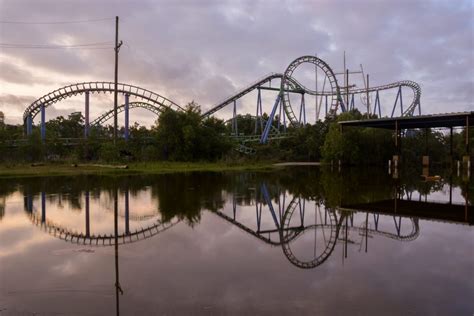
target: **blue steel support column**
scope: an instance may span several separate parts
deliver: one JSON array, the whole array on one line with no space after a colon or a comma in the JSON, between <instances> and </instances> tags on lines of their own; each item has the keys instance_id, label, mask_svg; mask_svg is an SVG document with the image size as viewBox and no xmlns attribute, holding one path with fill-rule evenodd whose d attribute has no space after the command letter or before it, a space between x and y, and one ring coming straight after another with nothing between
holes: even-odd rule
<instances>
[{"instance_id":1,"label":"blue steel support column","mask_svg":"<svg viewBox=\"0 0 474 316\"><path fill-rule=\"evenodd\" d=\"M86 191L85 194L85 212L86 230L86 237L90 237L90 198L89 191Z\"/></svg>"},{"instance_id":2,"label":"blue steel support column","mask_svg":"<svg viewBox=\"0 0 474 316\"><path fill-rule=\"evenodd\" d=\"M232 128L233 132L237 137L238 135L237 116L236 104L236 100L234 100L233 103L233 115Z\"/></svg>"},{"instance_id":3,"label":"blue steel support column","mask_svg":"<svg viewBox=\"0 0 474 316\"><path fill-rule=\"evenodd\" d=\"M255 132L253 133L257 134L259 121L260 122L260 126L262 132L263 130L263 124L262 117L263 113L262 109L261 92L260 88L258 88L257 101L256 117L255 126Z\"/></svg>"},{"instance_id":4,"label":"blue steel support column","mask_svg":"<svg viewBox=\"0 0 474 316\"><path fill-rule=\"evenodd\" d=\"M269 117L265 126L265 128L261 136L260 143L262 144L267 143L268 139L269 132L270 132L275 113L280 102L281 97L281 93L279 93L276 100L271 113Z\"/></svg>"},{"instance_id":5,"label":"blue steel support column","mask_svg":"<svg viewBox=\"0 0 474 316\"><path fill-rule=\"evenodd\" d=\"M45 193L43 190L41 193L41 223L45 223L46 217L46 198Z\"/></svg>"},{"instance_id":6,"label":"blue steel support column","mask_svg":"<svg viewBox=\"0 0 474 316\"><path fill-rule=\"evenodd\" d=\"M279 110L277 126L278 131L280 131L281 122L280 124L282 117L282 103L280 103L279 108ZM284 113L284 110L283 111Z\"/></svg>"},{"instance_id":7,"label":"blue steel support column","mask_svg":"<svg viewBox=\"0 0 474 316\"><path fill-rule=\"evenodd\" d=\"M377 114L376 113L377 108L378 106L379 118L381 118L381 110L380 103L379 92L377 89L376 94L374 105L374 110L373 114Z\"/></svg>"},{"instance_id":8,"label":"blue steel support column","mask_svg":"<svg viewBox=\"0 0 474 316\"><path fill-rule=\"evenodd\" d=\"M325 115L327 118L328 112L328 97L326 94L325 99Z\"/></svg>"},{"instance_id":9,"label":"blue steel support column","mask_svg":"<svg viewBox=\"0 0 474 316\"><path fill-rule=\"evenodd\" d=\"M270 212L275 224L276 228L278 229L280 228L280 224L279 222L272 204L271 199L266 186L264 182L261 186L261 190L265 201L269 208Z\"/></svg>"},{"instance_id":10,"label":"blue steel support column","mask_svg":"<svg viewBox=\"0 0 474 316\"><path fill-rule=\"evenodd\" d=\"M86 138L87 139L89 135L89 98L89 91L86 91L85 94L85 117L84 134L84 138Z\"/></svg>"},{"instance_id":11,"label":"blue steel support column","mask_svg":"<svg viewBox=\"0 0 474 316\"><path fill-rule=\"evenodd\" d=\"M31 114L30 114L27 116L26 123L27 136L30 136L32 133L32 124L33 122Z\"/></svg>"},{"instance_id":12,"label":"blue steel support column","mask_svg":"<svg viewBox=\"0 0 474 316\"><path fill-rule=\"evenodd\" d=\"M125 231L126 235L129 235L130 233L130 229L129 224L130 220L129 211L129 191L130 190L126 189L125 194Z\"/></svg>"},{"instance_id":13,"label":"blue steel support column","mask_svg":"<svg viewBox=\"0 0 474 316\"><path fill-rule=\"evenodd\" d=\"M40 107L41 125L41 139L44 143L46 135L45 118L45 108L43 104L42 103Z\"/></svg>"},{"instance_id":14,"label":"blue steel support column","mask_svg":"<svg viewBox=\"0 0 474 316\"><path fill-rule=\"evenodd\" d=\"M402 117L403 115L403 104L402 93L402 89L400 85L399 89L400 99L401 115Z\"/></svg>"},{"instance_id":15,"label":"blue steel support column","mask_svg":"<svg viewBox=\"0 0 474 316\"><path fill-rule=\"evenodd\" d=\"M125 140L127 140L129 139L129 94L125 94L125 136L124 134Z\"/></svg>"},{"instance_id":16,"label":"blue steel support column","mask_svg":"<svg viewBox=\"0 0 474 316\"><path fill-rule=\"evenodd\" d=\"M259 233L261 228L261 219L262 207L260 202L256 201L256 209L257 227L257 233Z\"/></svg>"},{"instance_id":17,"label":"blue steel support column","mask_svg":"<svg viewBox=\"0 0 474 316\"><path fill-rule=\"evenodd\" d=\"M299 116L299 121L300 125L301 123L306 124L305 106L305 102L304 93L302 93L300 109ZM302 119L302 115L303 117L303 122Z\"/></svg>"},{"instance_id":18,"label":"blue steel support column","mask_svg":"<svg viewBox=\"0 0 474 316\"><path fill-rule=\"evenodd\" d=\"M400 98L401 87L399 87L399 89L397 93L395 102L392 110L391 116L392 118L395 112L396 106L398 102L399 96Z\"/></svg>"}]
</instances>

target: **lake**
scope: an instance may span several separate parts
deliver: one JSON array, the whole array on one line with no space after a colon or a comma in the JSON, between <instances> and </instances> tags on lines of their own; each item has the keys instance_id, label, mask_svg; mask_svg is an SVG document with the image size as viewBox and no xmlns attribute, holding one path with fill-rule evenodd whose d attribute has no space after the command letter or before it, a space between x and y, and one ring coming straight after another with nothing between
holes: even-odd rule
<instances>
[{"instance_id":1,"label":"lake","mask_svg":"<svg viewBox=\"0 0 474 316\"><path fill-rule=\"evenodd\" d=\"M385 170L333 170L312 166L283 168L265 172L204 172L127 176L86 176L0 179L0 315L365 315L472 315L474 311L474 192L472 179L444 171L441 181L424 182L417 176L390 174Z\"/></svg>"}]
</instances>

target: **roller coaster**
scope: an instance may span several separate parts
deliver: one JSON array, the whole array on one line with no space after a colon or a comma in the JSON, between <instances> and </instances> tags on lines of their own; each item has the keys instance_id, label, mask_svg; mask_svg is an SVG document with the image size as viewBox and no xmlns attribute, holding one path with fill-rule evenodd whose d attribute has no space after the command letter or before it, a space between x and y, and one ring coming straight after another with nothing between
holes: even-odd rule
<instances>
[{"instance_id":1,"label":"roller coaster","mask_svg":"<svg viewBox=\"0 0 474 316\"><path fill-rule=\"evenodd\" d=\"M279 139L288 137L287 126L295 128L306 124L305 94L313 96L319 101L316 111L319 115L324 99L325 111L325 116L330 119L335 117L338 112L345 112L356 108L355 95L366 96L364 107L372 114L382 117L380 92L388 90L397 91L395 99L390 116L394 117L398 105L402 117L421 114L421 107L420 103L421 91L420 86L415 82L406 80L378 86L359 88L348 85L344 86L340 85L332 68L323 60L315 56L301 56L291 62L283 73L270 73L226 98L202 113L201 118L206 118L216 114L228 106L233 105L232 129L232 136L238 140L240 150L247 153L252 153L252 149L245 145L247 142L258 141L265 144L272 139ZM84 137L88 136L90 126L99 126L114 116L114 110L109 110L90 122L89 117L89 95L96 93L114 93L114 82L83 82L63 87L46 94L29 105L24 112L23 117L25 129L27 135L32 133L33 120L39 113L41 118L41 137L45 140L45 108L64 99L79 95L85 94L85 126ZM128 139L129 127L129 109L136 108L143 108L158 116L165 109L171 109L177 111L184 111L183 107L159 94L143 88L123 83L118 83L118 92L124 96L125 102L116 109L118 113L125 112L125 138ZM255 131L253 135L242 135L238 131L238 116L237 101L256 90L257 96L255 122ZM296 79L295 71L304 64L314 66L316 75L318 71L324 75L322 89L306 87ZM266 90L274 91L277 95L274 104L269 112L268 119L263 121L262 92ZM409 89L413 96L409 103L403 101L402 88ZM294 94L301 95L301 102L298 108L291 99ZM135 102L129 102L129 96L139 99ZM372 110L370 104L373 94L375 99ZM272 81L279 81L277 86L272 87Z\"/></svg>"}]
</instances>

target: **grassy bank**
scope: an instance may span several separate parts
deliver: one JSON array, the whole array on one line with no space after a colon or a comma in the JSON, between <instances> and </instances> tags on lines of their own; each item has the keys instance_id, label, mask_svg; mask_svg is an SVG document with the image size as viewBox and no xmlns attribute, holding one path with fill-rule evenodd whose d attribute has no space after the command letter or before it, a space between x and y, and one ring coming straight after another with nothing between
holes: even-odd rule
<instances>
[{"instance_id":1,"label":"grassy bank","mask_svg":"<svg viewBox=\"0 0 474 316\"><path fill-rule=\"evenodd\" d=\"M47 163L43 165L20 164L12 165L0 165L0 178L24 177L47 176L78 175L85 175L89 174L94 175L151 174L198 171L232 171L255 170L262 170L274 168L271 163L229 163L219 162L215 163L203 162L150 162L146 163L135 163L127 164L128 168L117 168L112 165L81 164L77 165L54 163Z\"/></svg>"}]
</instances>

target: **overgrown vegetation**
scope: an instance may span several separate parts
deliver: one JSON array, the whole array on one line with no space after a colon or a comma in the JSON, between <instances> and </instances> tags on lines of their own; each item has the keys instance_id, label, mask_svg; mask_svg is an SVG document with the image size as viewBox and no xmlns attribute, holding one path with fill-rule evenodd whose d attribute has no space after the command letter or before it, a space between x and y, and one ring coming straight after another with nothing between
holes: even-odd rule
<instances>
[{"instance_id":1,"label":"overgrown vegetation","mask_svg":"<svg viewBox=\"0 0 474 316\"><path fill-rule=\"evenodd\" d=\"M264 113L263 122L257 121L252 115L237 116L238 131L232 128L232 121L224 121L213 117L202 120L199 107L192 101L183 112L176 112L169 109L164 110L151 128L147 128L136 123L130 127L129 140L125 142L123 127L119 131L119 138L115 144L112 142L113 130L111 126L91 126L89 138L84 139L84 119L80 113L74 113L65 118L61 116L46 123L46 143L41 142L39 127L33 127L33 133L27 139L23 138L23 125L0 127L0 162L11 163L54 161L78 163L85 162L125 163L158 161L185 162L210 162L243 163L263 161L319 161L359 165L385 164L395 152L393 136L393 131L367 128L346 128L341 132L339 121L363 119L362 114L357 110L341 114L334 120L319 121L315 124L307 124L299 128L289 127L284 131L288 137L281 139L274 139L263 146L256 141L242 143L255 150L255 155L245 155L234 150L241 141L241 136L260 135L268 116ZM431 130L410 130L405 133L402 142L402 158L408 162L421 162L421 155L429 155L432 162L444 164L450 160L449 133ZM453 159L461 159L466 153L464 131L453 135ZM273 122L274 131L285 124L277 116ZM470 143L474 141L474 132L470 132Z\"/></svg>"}]
</instances>

